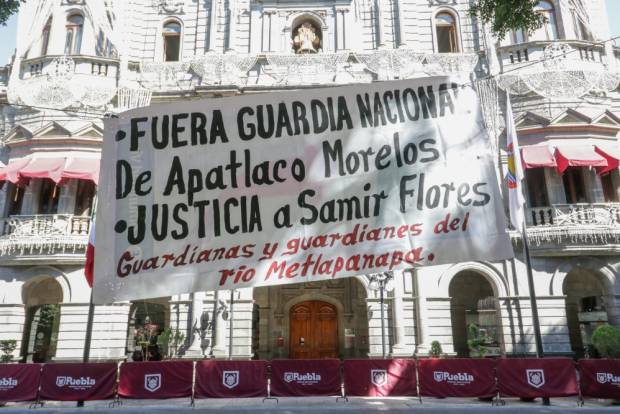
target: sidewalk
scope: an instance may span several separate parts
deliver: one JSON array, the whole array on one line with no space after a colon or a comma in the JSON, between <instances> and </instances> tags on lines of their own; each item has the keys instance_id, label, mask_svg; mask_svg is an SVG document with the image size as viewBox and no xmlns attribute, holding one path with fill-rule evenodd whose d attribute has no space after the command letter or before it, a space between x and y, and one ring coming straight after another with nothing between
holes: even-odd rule
<instances>
[{"instance_id":1,"label":"sidewalk","mask_svg":"<svg viewBox=\"0 0 620 414\"><path fill-rule=\"evenodd\" d=\"M0 409L0 414L35 413L64 413L69 412L78 413L141 413L145 412L170 413L186 412L191 413L284 413L288 414L317 413L410 412L415 413L522 413L526 411L530 414L539 413L601 413L620 412L620 407L611 405L610 400L587 400L584 407L577 407L577 398L560 398L551 400L551 406L543 407L540 401L524 402L517 399L507 399L504 406L494 406L489 402L472 399L446 399L424 398L421 404L417 398L367 398L353 397L347 402L341 400L337 402L335 397L290 398L264 401L260 398L238 399L219 399L197 400L194 408L190 407L189 398L157 401L151 400L123 400L121 406L110 408L109 401L87 402L84 408L77 408L75 403L46 402L44 407L33 410L28 409L29 404L10 404Z\"/></svg>"}]
</instances>

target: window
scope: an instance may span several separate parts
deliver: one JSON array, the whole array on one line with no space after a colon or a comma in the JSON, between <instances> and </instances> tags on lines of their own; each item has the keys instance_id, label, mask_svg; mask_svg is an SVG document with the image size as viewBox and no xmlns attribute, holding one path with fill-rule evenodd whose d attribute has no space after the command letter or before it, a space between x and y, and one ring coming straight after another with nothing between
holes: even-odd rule
<instances>
[{"instance_id":1,"label":"window","mask_svg":"<svg viewBox=\"0 0 620 414\"><path fill-rule=\"evenodd\" d=\"M293 48L296 54L317 53L322 49L321 29L309 21L304 21L293 30Z\"/></svg>"},{"instance_id":2,"label":"window","mask_svg":"<svg viewBox=\"0 0 620 414\"><path fill-rule=\"evenodd\" d=\"M42 31L42 36L41 51L40 55L43 56L47 55L48 51L50 35L51 31L51 25L52 21L53 20L49 19Z\"/></svg>"},{"instance_id":3,"label":"window","mask_svg":"<svg viewBox=\"0 0 620 414\"><path fill-rule=\"evenodd\" d=\"M525 170L525 177L527 186L527 190L529 198L529 207L544 207L549 205L547 192L546 189L544 169L542 168L535 168Z\"/></svg>"},{"instance_id":4,"label":"window","mask_svg":"<svg viewBox=\"0 0 620 414\"><path fill-rule=\"evenodd\" d=\"M105 54L105 45L106 39L104 34L102 30L100 30L98 35L96 49L96 55L99 56L104 56Z\"/></svg>"},{"instance_id":5,"label":"window","mask_svg":"<svg viewBox=\"0 0 620 414\"><path fill-rule=\"evenodd\" d=\"M181 25L176 22L167 22L163 27L163 37L164 59L165 62L174 62L180 60L181 32Z\"/></svg>"},{"instance_id":6,"label":"window","mask_svg":"<svg viewBox=\"0 0 620 414\"><path fill-rule=\"evenodd\" d=\"M570 204L579 203L583 203L587 202L582 169L580 168L568 168L565 172L563 176L563 181L566 197L566 201Z\"/></svg>"},{"instance_id":7,"label":"window","mask_svg":"<svg viewBox=\"0 0 620 414\"><path fill-rule=\"evenodd\" d=\"M84 20L83 16L78 14L74 14L69 17L67 21L66 30L65 54L80 54Z\"/></svg>"},{"instance_id":8,"label":"window","mask_svg":"<svg viewBox=\"0 0 620 414\"><path fill-rule=\"evenodd\" d=\"M455 18L451 13L443 12L436 15L435 19L437 43L437 49L438 53L455 53L459 51L457 34Z\"/></svg>"},{"instance_id":9,"label":"window","mask_svg":"<svg viewBox=\"0 0 620 414\"><path fill-rule=\"evenodd\" d=\"M526 38L525 33L522 28L517 30L514 30L510 32L511 43L514 44L518 44L527 42Z\"/></svg>"},{"instance_id":10,"label":"window","mask_svg":"<svg viewBox=\"0 0 620 414\"><path fill-rule=\"evenodd\" d=\"M545 21L542 27L534 31L531 37L531 40L557 40L558 36L557 29L557 24L556 20L555 11L552 3L548 1L540 1L535 8L536 12L540 14L545 17Z\"/></svg>"},{"instance_id":11,"label":"window","mask_svg":"<svg viewBox=\"0 0 620 414\"><path fill-rule=\"evenodd\" d=\"M74 214L82 216L89 216L92 214L92 210L93 200L96 192L95 185L92 181L80 180L79 179L77 188L75 210Z\"/></svg>"},{"instance_id":12,"label":"window","mask_svg":"<svg viewBox=\"0 0 620 414\"><path fill-rule=\"evenodd\" d=\"M21 212L22 205L25 189L21 187L14 184L10 184L10 188L8 190L8 197L7 216L19 215Z\"/></svg>"},{"instance_id":13,"label":"window","mask_svg":"<svg viewBox=\"0 0 620 414\"><path fill-rule=\"evenodd\" d=\"M39 193L38 214L56 214L58 211L58 205L60 193L60 189L54 181L47 179L43 179L41 183L41 187Z\"/></svg>"}]
</instances>

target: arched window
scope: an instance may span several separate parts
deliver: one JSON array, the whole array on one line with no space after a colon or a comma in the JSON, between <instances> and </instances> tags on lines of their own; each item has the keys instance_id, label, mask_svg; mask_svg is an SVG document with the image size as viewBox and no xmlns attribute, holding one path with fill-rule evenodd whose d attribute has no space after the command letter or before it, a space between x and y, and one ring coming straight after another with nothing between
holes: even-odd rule
<instances>
[{"instance_id":1,"label":"arched window","mask_svg":"<svg viewBox=\"0 0 620 414\"><path fill-rule=\"evenodd\" d=\"M532 35L530 40L556 40L558 37L557 27L557 23L553 4L549 1L539 1L535 9L535 11L545 17L545 21L541 28L537 29Z\"/></svg>"},{"instance_id":2,"label":"arched window","mask_svg":"<svg viewBox=\"0 0 620 414\"><path fill-rule=\"evenodd\" d=\"M441 12L436 15L435 20L436 31L437 49L437 53L454 53L459 52L458 40L456 24L456 20L452 14L447 12Z\"/></svg>"},{"instance_id":3,"label":"arched window","mask_svg":"<svg viewBox=\"0 0 620 414\"><path fill-rule=\"evenodd\" d=\"M292 32L292 39L294 52L299 54L308 53L318 53L322 48L322 32L319 26L312 21L306 20L296 26Z\"/></svg>"},{"instance_id":4,"label":"arched window","mask_svg":"<svg viewBox=\"0 0 620 414\"><path fill-rule=\"evenodd\" d=\"M163 46L164 62L174 62L180 60L181 34L182 29L180 23L173 21L171 21L164 24L162 33L163 37Z\"/></svg>"},{"instance_id":5,"label":"arched window","mask_svg":"<svg viewBox=\"0 0 620 414\"><path fill-rule=\"evenodd\" d=\"M83 16L79 14L74 14L68 17L66 27L66 31L65 54L79 54L81 49L82 34L83 30L84 20Z\"/></svg>"},{"instance_id":6,"label":"arched window","mask_svg":"<svg viewBox=\"0 0 620 414\"><path fill-rule=\"evenodd\" d=\"M52 21L51 17L47 22L43 29L42 34L41 48L40 55L43 56L47 55L48 51L49 42L51 30Z\"/></svg>"}]
</instances>

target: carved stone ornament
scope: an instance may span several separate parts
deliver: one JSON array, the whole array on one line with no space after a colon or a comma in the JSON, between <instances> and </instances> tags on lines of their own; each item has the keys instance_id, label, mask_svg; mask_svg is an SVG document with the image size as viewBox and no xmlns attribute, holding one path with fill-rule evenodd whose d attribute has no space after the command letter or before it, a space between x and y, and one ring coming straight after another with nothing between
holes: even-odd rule
<instances>
[{"instance_id":1,"label":"carved stone ornament","mask_svg":"<svg viewBox=\"0 0 620 414\"><path fill-rule=\"evenodd\" d=\"M176 14L183 13L184 1L182 0L153 0L153 6L159 8L159 14Z\"/></svg>"}]
</instances>

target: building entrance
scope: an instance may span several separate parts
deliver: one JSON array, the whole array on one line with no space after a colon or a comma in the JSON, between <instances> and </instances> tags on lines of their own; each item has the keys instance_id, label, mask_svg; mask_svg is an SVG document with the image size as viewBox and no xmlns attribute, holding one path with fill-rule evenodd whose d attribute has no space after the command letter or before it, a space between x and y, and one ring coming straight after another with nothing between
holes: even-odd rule
<instances>
[{"instance_id":1,"label":"building entrance","mask_svg":"<svg viewBox=\"0 0 620 414\"><path fill-rule=\"evenodd\" d=\"M339 354L338 343L338 322L336 307L326 302L318 301L307 301L294 305L290 311L290 348L289 357L295 359L306 359L337 358Z\"/></svg>"}]
</instances>

